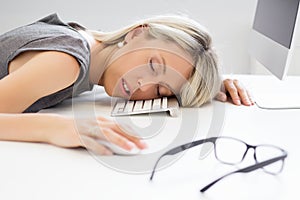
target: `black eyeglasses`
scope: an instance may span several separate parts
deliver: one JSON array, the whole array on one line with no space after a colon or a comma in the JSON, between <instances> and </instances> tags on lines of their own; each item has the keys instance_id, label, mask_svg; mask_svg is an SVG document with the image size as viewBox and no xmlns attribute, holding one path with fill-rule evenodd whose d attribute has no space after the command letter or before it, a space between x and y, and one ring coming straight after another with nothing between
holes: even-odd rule
<instances>
[{"instance_id":1,"label":"black eyeglasses","mask_svg":"<svg viewBox=\"0 0 300 200\"><path fill-rule=\"evenodd\" d=\"M229 173L219 178L202 188L199 192L204 192L216 183L228 176L232 174L239 173L247 173L262 168L266 172L274 175L280 173L282 170L284 165L284 161L287 156L287 152L279 147L271 145L255 145L257 146L250 145L238 139L230 137L223 137L213 137L205 139L195 141L173 148L160 156L156 162L153 169L150 179L151 180L153 179L156 168L160 160L165 156L170 155L174 155L181 152L194 147L208 142L213 143L214 147L214 151L216 159L223 163L227 164L234 165L238 164L243 161L249 149L254 149L254 156L255 164Z\"/></svg>"}]
</instances>

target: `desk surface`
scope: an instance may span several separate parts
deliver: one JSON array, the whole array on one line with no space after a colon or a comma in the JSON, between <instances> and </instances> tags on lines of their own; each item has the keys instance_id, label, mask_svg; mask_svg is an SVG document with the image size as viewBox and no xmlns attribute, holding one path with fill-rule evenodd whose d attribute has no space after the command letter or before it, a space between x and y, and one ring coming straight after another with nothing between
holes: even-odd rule
<instances>
[{"instance_id":1,"label":"desk surface","mask_svg":"<svg viewBox=\"0 0 300 200\"><path fill-rule=\"evenodd\" d=\"M0 199L106 199L129 199L133 200L148 199L210 199L295 199L299 198L298 180L300 176L300 166L299 157L300 147L299 143L300 117L300 110L290 110L272 111L259 109L255 106L249 107L237 106L215 102L198 109L182 109L182 118L197 112L199 123L196 138L206 137L212 131L220 131L221 135L237 137L251 144L258 144L265 143L277 145L288 151L288 155L283 172L277 176L266 174L261 170L246 174L236 174L228 177L218 183L204 194L199 193L199 189L220 176L237 168L222 164L217 162L212 153L204 157L199 155L200 149L189 150L173 163L158 171L153 182L149 182L149 173L125 173L110 167L85 150L81 149L65 149L45 144L22 143L16 142L0 142L0 157L1 161L0 172ZM71 102L66 102L54 109L47 110L44 112L59 112L63 114L80 114L80 109L85 109L91 105L96 114L108 116L110 111L109 102L103 93L96 94L96 100L106 99L96 103L90 99L95 99L95 94L85 94L76 100L80 103L76 112L72 111ZM149 137L148 143L154 153L168 143L179 128L177 119L168 118L160 135ZM251 83L253 88L262 84L271 84L272 78L252 76L238 76L239 80ZM138 158L113 156L108 159L115 163L124 161L136 166L141 165ZM254 163L253 159L249 153L246 159L246 164ZM212 116L216 108L221 111L220 116ZM217 120L219 127L209 126ZM297 79L299 88L300 77L292 79Z\"/></svg>"}]
</instances>

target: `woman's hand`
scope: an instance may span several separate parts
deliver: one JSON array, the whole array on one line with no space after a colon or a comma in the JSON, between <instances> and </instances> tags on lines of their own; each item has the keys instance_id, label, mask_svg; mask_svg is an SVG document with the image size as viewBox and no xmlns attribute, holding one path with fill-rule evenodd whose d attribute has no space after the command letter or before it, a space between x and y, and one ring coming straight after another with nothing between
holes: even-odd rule
<instances>
[{"instance_id":1,"label":"woman's hand","mask_svg":"<svg viewBox=\"0 0 300 200\"><path fill-rule=\"evenodd\" d=\"M254 105L254 101L253 101L249 92L245 88L239 81L234 79L235 80L230 79L226 79L223 81L223 85L221 91L217 94L216 99L223 102L227 101L231 99L234 104L237 105L243 105L241 104L248 106Z\"/></svg>"},{"instance_id":2,"label":"woman's hand","mask_svg":"<svg viewBox=\"0 0 300 200\"><path fill-rule=\"evenodd\" d=\"M130 150L135 147L140 149L144 149L148 146L139 139L137 135L133 135L133 133L129 133L123 128L115 122L108 120L102 117L97 117L97 119L79 119L65 118L66 122L63 128L59 131L53 134L49 139L49 143L56 145L56 146L72 148L73 147L83 147L94 152L95 153L101 155L111 155L114 153L105 146L100 144L98 141L101 140L108 141L117 145L126 150Z\"/></svg>"}]
</instances>

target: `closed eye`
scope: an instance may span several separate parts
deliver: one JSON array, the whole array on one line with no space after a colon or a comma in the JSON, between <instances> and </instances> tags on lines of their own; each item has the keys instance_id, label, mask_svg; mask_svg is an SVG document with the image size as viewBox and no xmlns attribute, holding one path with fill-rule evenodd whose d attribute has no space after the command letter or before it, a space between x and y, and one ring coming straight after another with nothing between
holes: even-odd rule
<instances>
[{"instance_id":1,"label":"closed eye","mask_svg":"<svg viewBox=\"0 0 300 200\"><path fill-rule=\"evenodd\" d=\"M161 67L159 59L158 59L155 57L151 57L149 61L149 66L151 70L154 74L155 76L159 74L161 71Z\"/></svg>"},{"instance_id":2,"label":"closed eye","mask_svg":"<svg viewBox=\"0 0 300 200\"><path fill-rule=\"evenodd\" d=\"M154 72L155 72L154 66L153 63L153 59L150 59L149 64L150 69Z\"/></svg>"}]
</instances>

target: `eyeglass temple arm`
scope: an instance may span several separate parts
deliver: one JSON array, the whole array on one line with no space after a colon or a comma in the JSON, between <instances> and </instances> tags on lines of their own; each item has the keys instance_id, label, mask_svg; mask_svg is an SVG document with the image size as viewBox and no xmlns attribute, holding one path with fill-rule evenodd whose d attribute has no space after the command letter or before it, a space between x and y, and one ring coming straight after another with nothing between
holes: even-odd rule
<instances>
[{"instance_id":1,"label":"eyeglass temple arm","mask_svg":"<svg viewBox=\"0 0 300 200\"><path fill-rule=\"evenodd\" d=\"M202 139L204 140L199 140L192 142L181 145L172 149L171 149L160 156L156 162L152 171L150 178L150 180L152 180L157 166L159 161L161 160L161 158L167 155L174 155L180 152L182 152L193 147L200 145L207 142L214 142L216 139L216 137L211 137L213 138Z\"/></svg>"},{"instance_id":2,"label":"eyeglass temple arm","mask_svg":"<svg viewBox=\"0 0 300 200\"><path fill-rule=\"evenodd\" d=\"M287 154L277 157L261 162L255 164L238 170L231 172L217 179L201 189L200 192L205 192L207 190L216 183L223 179L224 178L232 174L239 173L247 173L264 167L265 166L269 165L273 163L286 158L287 156Z\"/></svg>"}]
</instances>

